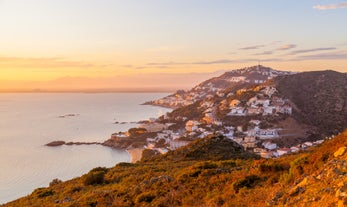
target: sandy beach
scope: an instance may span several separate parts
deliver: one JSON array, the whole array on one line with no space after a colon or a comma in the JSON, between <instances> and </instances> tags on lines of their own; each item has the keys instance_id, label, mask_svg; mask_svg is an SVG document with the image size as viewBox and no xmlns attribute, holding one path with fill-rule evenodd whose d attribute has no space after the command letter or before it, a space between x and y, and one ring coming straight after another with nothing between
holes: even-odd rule
<instances>
[{"instance_id":1,"label":"sandy beach","mask_svg":"<svg viewBox=\"0 0 347 207\"><path fill-rule=\"evenodd\" d=\"M131 163L134 163L140 160L141 160L143 149L141 148L135 148L131 149L127 149L127 151L131 156Z\"/></svg>"}]
</instances>

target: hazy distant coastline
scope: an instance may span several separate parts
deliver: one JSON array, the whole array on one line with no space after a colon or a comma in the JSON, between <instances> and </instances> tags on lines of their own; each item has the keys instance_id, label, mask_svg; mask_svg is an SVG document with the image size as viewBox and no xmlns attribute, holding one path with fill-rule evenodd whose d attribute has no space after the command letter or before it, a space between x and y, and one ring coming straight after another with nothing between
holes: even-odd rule
<instances>
[{"instance_id":1,"label":"hazy distant coastline","mask_svg":"<svg viewBox=\"0 0 347 207\"><path fill-rule=\"evenodd\" d=\"M0 93L171 93L177 90L178 89L166 88L158 88L148 89L146 88L142 89L138 88L140 89L96 89L76 90L43 90L39 89L29 90L0 90Z\"/></svg>"}]
</instances>

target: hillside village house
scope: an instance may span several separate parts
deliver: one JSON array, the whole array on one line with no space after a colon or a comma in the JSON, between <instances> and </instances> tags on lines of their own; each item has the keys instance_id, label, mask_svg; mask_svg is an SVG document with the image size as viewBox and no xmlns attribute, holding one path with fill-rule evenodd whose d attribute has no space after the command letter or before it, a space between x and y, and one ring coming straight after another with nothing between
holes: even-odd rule
<instances>
[{"instance_id":1,"label":"hillside village house","mask_svg":"<svg viewBox=\"0 0 347 207\"><path fill-rule=\"evenodd\" d=\"M262 144L264 147L265 148L269 150L273 150L277 148L277 144L273 143L269 141L263 143Z\"/></svg>"},{"instance_id":2,"label":"hillside village house","mask_svg":"<svg viewBox=\"0 0 347 207\"><path fill-rule=\"evenodd\" d=\"M256 132L256 136L260 138L260 139L264 139L275 138L279 137L278 132L278 130L276 129L261 129L257 131Z\"/></svg>"},{"instance_id":3,"label":"hillside village house","mask_svg":"<svg viewBox=\"0 0 347 207\"><path fill-rule=\"evenodd\" d=\"M299 152L300 148L294 146L290 148L292 153L294 153Z\"/></svg>"},{"instance_id":4,"label":"hillside village house","mask_svg":"<svg viewBox=\"0 0 347 207\"><path fill-rule=\"evenodd\" d=\"M248 122L257 126L262 122L259 120L250 120L250 122Z\"/></svg>"},{"instance_id":5,"label":"hillside village house","mask_svg":"<svg viewBox=\"0 0 347 207\"><path fill-rule=\"evenodd\" d=\"M199 125L201 124L197 121L193 120L188 120L190 121L186 122L185 128L188 132L192 132L198 129L198 125Z\"/></svg>"},{"instance_id":6,"label":"hillside village house","mask_svg":"<svg viewBox=\"0 0 347 207\"><path fill-rule=\"evenodd\" d=\"M285 105L281 107L277 107L276 110L281 113L286 114L287 114L291 115L292 113L292 107L288 106L289 105Z\"/></svg>"},{"instance_id":7,"label":"hillside village house","mask_svg":"<svg viewBox=\"0 0 347 207\"><path fill-rule=\"evenodd\" d=\"M273 156L273 152L265 151L261 152L260 151L260 156L263 158L268 159L272 157Z\"/></svg>"},{"instance_id":8,"label":"hillside village house","mask_svg":"<svg viewBox=\"0 0 347 207\"><path fill-rule=\"evenodd\" d=\"M234 141L238 143L239 144L241 144L243 142L243 138L239 137L234 137L233 140Z\"/></svg>"},{"instance_id":9,"label":"hillside village house","mask_svg":"<svg viewBox=\"0 0 347 207\"><path fill-rule=\"evenodd\" d=\"M289 148L282 148L280 149L279 149L275 152L277 152L277 156L282 156L291 152L291 149Z\"/></svg>"},{"instance_id":10,"label":"hillside village house","mask_svg":"<svg viewBox=\"0 0 347 207\"><path fill-rule=\"evenodd\" d=\"M170 147L168 147L172 150L178 149L179 148L185 146L191 142L187 141L183 141L175 140L170 140L169 143Z\"/></svg>"},{"instance_id":11,"label":"hillside village house","mask_svg":"<svg viewBox=\"0 0 347 207\"><path fill-rule=\"evenodd\" d=\"M264 107L263 110L263 115L272 115L276 110L274 109L277 109L273 106L266 106L268 107Z\"/></svg>"},{"instance_id":12,"label":"hillside village house","mask_svg":"<svg viewBox=\"0 0 347 207\"><path fill-rule=\"evenodd\" d=\"M270 100L268 99L258 99L255 95L255 97L250 98L247 103L248 106L260 106L258 105L266 107L270 105Z\"/></svg>"},{"instance_id":13,"label":"hillside village house","mask_svg":"<svg viewBox=\"0 0 347 207\"><path fill-rule=\"evenodd\" d=\"M205 108L209 108L213 107L214 103L211 101L203 101L200 105L200 106Z\"/></svg>"},{"instance_id":14,"label":"hillside village house","mask_svg":"<svg viewBox=\"0 0 347 207\"><path fill-rule=\"evenodd\" d=\"M224 132L224 136L228 137L228 138L232 139L234 135L234 132L235 128L231 126L227 126L224 128L228 131L225 133Z\"/></svg>"},{"instance_id":15,"label":"hillside village house","mask_svg":"<svg viewBox=\"0 0 347 207\"><path fill-rule=\"evenodd\" d=\"M285 104L285 100L284 100L281 98L277 97L273 97L272 100L273 105L278 106L283 106Z\"/></svg>"},{"instance_id":16,"label":"hillside village house","mask_svg":"<svg viewBox=\"0 0 347 207\"><path fill-rule=\"evenodd\" d=\"M216 121L217 121L213 115L212 113L206 113L204 117L203 116L203 121L207 122L205 123L207 124L211 124L215 122Z\"/></svg>"},{"instance_id":17,"label":"hillside village house","mask_svg":"<svg viewBox=\"0 0 347 207\"><path fill-rule=\"evenodd\" d=\"M244 138L244 142L248 142L247 143L251 142L255 143L257 141L255 136L247 136L245 137Z\"/></svg>"},{"instance_id":18,"label":"hillside village house","mask_svg":"<svg viewBox=\"0 0 347 207\"><path fill-rule=\"evenodd\" d=\"M232 108L233 108L239 105L240 103L240 101L236 99L234 99L229 103L229 107Z\"/></svg>"},{"instance_id":19,"label":"hillside village house","mask_svg":"<svg viewBox=\"0 0 347 207\"><path fill-rule=\"evenodd\" d=\"M255 107L250 107L247 109L247 113L248 115L252 115L261 114L262 113L262 109L259 107L253 106Z\"/></svg>"},{"instance_id":20,"label":"hillside village house","mask_svg":"<svg viewBox=\"0 0 347 207\"><path fill-rule=\"evenodd\" d=\"M231 82L241 82L246 80L246 77L244 76L236 76L232 77L228 80Z\"/></svg>"},{"instance_id":21,"label":"hillside village house","mask_svg":"<svg viewBox=\"0 0 347 207\"><path fill-rule=\"evenodd\" d=\"M255 136L260 138L261 139L266 139L279 137L278 133L278 129L261 129L257 126L252 129L251 129L246 132L247 136Z\"/></svg>"},{"instance_id":22,"label":"hillside village house","mask_svg":"<svg viewBox=\"0 0 347 207\"><path fill-rule=\"evenodd\" d=\"M259 84L260 83L264 83L264 80L259 80L255 79L254 82L254 83Z\"/></svg>"},{"instance_id":23,"label":"hillside village house","mask_svg":"<svg viewBox=\"0 0 347 207\"><path fill-rule=\"evenodd\" d=\"M266 87L262 90L260 91L267 95L271 98L274 93L277 92L277 89L273 87L269 86L271 87L268 86Z\"/></svg>"},{"instance_id":24,"label":"hillside village house","mask_svg":"<svg viewBox=\"0 0 347 207\"><path fill-rule=\"evenodd\" d=\"M232 108L230 112L227 114L230 116L244 116L245 114L245 108L243 107L235 107L233 108Z\"/></svg>"}]
</instances>

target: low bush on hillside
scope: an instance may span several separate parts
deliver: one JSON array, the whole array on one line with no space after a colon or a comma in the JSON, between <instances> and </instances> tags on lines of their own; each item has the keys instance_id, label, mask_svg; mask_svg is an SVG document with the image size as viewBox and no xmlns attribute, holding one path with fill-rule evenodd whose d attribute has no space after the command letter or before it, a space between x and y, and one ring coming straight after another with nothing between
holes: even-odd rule
<instances>
[{"instance_id":1,"label":"low bush on hillside","mask_svg":"<svg viewBox=\"0 0 347 207\"><path fill-rule=\"evenodd\" d=\"M255 186L262 180L259 176L255 175L249 175L244 178L237 181L233 183L233 187L236 193L238 193L241 188L251 188Z\"/></svg>"},{"instance_id":2,"label":"low bush on hillside","mask_svg":"<svg viewBox=\"0 0 347 207\"><path fill-rule=\"evenodd\" d=\"M111 169L103 168L95 168L84 176L46 188L37 189L29 196L6 205L7 206L109 206L269 206L276 206L275 203L266 203L271 200L277 203L276 199L288 198L292 199L299 198L288 194L295 184L307 175L317 172L319 163L329 163L333 157L334 152L347 144L347 132L325 143L311 151L282 157L274 159L240 159L231 158L227 160L195 160L155 159L133 164L121 163ZM317 192L317 198L322 194L331 196L335 199L335 193L321 191ZM332 188L325 182L317 181L320 189ZM195 146L190 145L183 154L188 153L188 148L195 150ZM198 143L198 147L208 147L208 145ZM307 193L310 186L306 187ZM208 142L214 140L204 140Z\"/></svg>"},{"instance_id":3,"label":"low bush on hillside","mask_svg":"<svg viewBox=\"0 0 347 207\"><path fill-rule=\"evenodd\" d=\"M106 171L101 170L97 171L95 170L93 170L89 172L86 176L84 180L84 185L94 185L103 184L105 180L105 175Z\"/></svg>"}]
</instances>

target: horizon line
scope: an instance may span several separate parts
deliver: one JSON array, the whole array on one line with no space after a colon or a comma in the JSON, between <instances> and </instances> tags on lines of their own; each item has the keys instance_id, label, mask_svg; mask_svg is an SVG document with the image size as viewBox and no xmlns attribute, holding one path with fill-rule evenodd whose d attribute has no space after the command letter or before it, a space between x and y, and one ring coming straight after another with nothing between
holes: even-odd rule
<instances>
[{"instance_id":1,"label":"horizon line","mask_svg":"<svg viewBox=\"0 0 347 207\"><path fill-rule=\"evenodd\" d=\"M157 88L159 89L80 89L60 90L33 89L31 90L20 90L22 89L16 90L0 90L0 94L11 93L171 93L181 89L163 89Z\"/></svg>"}]
</instances>

